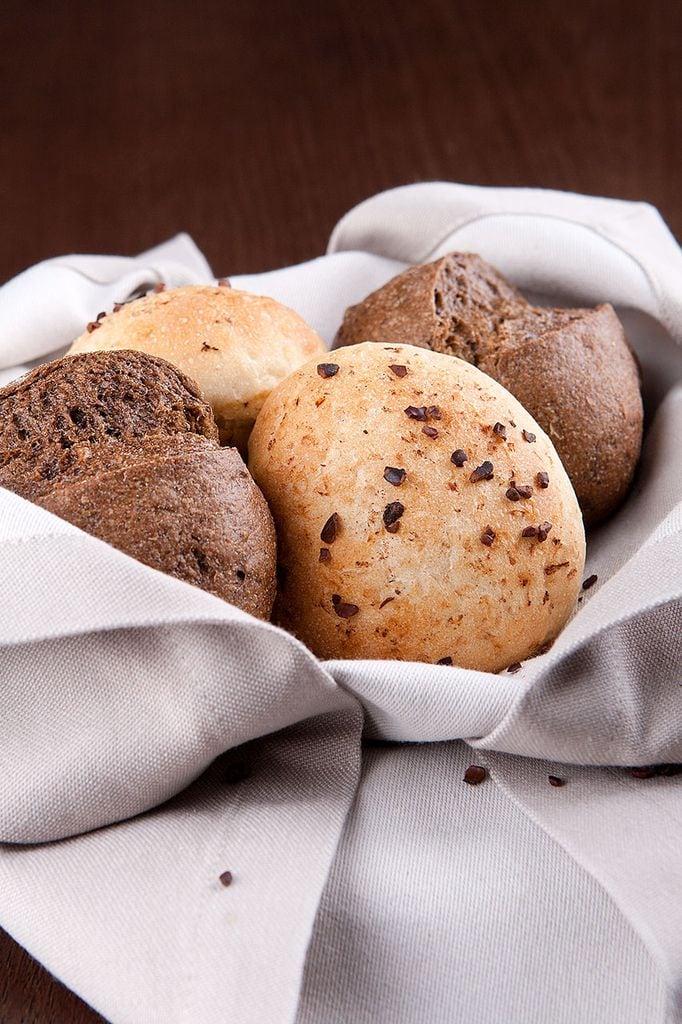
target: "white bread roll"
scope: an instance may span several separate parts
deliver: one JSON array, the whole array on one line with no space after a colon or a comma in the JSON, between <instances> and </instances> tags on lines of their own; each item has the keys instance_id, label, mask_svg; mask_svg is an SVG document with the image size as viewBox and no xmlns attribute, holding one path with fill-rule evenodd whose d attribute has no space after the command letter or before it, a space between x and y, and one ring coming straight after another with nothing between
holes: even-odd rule
<instances>
[{"instance_id":1,"label":"white bread roll","mask_svg":"<svg viewBox=\"0 0 682 1024\"><path fill-rule=\"evenodd\" d=\"M245 454L247 440L258 412L270 391L293 370L317 353L325 353L325 347L320 337L297 313L272 299L232 289L228 286L188 286L152 293L119 307L116 311L100 319L73 343L68 354L90 351L137 350L168 360L197 382L204 397L211 406L220 432L221 444L237 446Z\"/></svg>"},{"instance_id":2,"label":"white bread roll","mask_svg":"<svg viewBox=\"0 0 682 1024\"><path fill-rule=\"evenodd\" d=\"M584 527L575 494L551 441L516 399L491 378L462 360L411 346L367 343L339 349L298 369L271 393L260 413L249 444L250 468L269 504L277 527L281 586L274 617L322 658L379 658L452 663L472 669L498 671L537 652L557 635L573 610L581 584L585 553Z\"/></svg>"}]
</instances>

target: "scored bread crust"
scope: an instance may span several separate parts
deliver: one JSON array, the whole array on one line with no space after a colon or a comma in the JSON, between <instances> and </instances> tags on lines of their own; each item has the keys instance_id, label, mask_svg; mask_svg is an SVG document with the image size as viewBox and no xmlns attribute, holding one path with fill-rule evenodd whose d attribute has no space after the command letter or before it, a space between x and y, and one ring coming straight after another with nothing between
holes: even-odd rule
<instances>
[{"instance_id":1,"label":"scored bread crust","mask_svg":"<svg viewBox=\"0 0 682 1024\"><path fill-rule=\"evenodd\" d=\"M531 655L556 636L572 612L580 588L585 554L583 523L574 492L551 441L514 397L470 364L413 346L368 343L337 350L327 358L339 367L332 375L313 361L292 374L266 400L249 443L250 468L270 505L278 535L280 586L274 617L322 658L381 658L436 662L446 657L466 668L495 671ZM513 482L533 488L531 496L512 501L506 496ZM524 528L552 524L544 538L521 536ZM472 472L491 461L493 477L471 481ZM457 467L450 456L462 449L469 460ZM389 506L403 505L395 526ZM548 487L538 484L538 473L548 473Z\"/></svg>"},{"instance_id":2,"label":"scored bread crust","mask_svg":"<svg viewBox=\"0 0 682 1024\"><path fill-rule=\"evenodd\" d=\"M638 367L614 308L605 303L593 309L547 309L532 306L496 269L475 254L452 253L426 265L411 267L346 312L333 347L372 341L409 343L465 359L495 378L517 397L552 438L576 491L587 524L594 524L618 506L630 486L641 448L643 416Z\"/></svg>"},{"instance_id":3,"label":"scored bread crust","mask_svg":"<svg viewBox=\"0 0 682 1024\"><path fill-rule=\"evenodd\" d=\"M244 453L251 428L267 394L294 369L317 353L324 353L325 346L318 334L294 311L270 298L222 286L192 285L149 294L126 304L100 319L96 328L85 332L71 344L70 353L134 348L167 359L197 381L202 393L213 409L222 445L235 445Z\"/></svg>"},{"instance_id":4,"label":"scored bread crust","mask_svg":"<svg viewBox=\"0 0 682 1024\"><path fill-rule=\"evenodd\" d=\"M40 366L0 390L0 484L32 501L53 489L55 483L115 467L126 447L152 436L160 438L179 434L201 438L217 446L218 434L210 407L203 399L196 383L168 362L136 351L72 355Z\"/></svg>"}]
</instances>

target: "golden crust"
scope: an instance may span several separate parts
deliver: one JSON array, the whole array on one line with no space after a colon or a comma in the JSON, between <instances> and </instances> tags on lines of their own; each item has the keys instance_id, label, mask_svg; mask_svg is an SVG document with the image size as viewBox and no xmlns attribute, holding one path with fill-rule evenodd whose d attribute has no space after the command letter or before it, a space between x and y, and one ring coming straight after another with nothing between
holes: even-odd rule
<instances>
[{"instance_id":1,"label":"golden crust","mask_svg":"<svg viewBox=\"0 0 682 1024\"><path fill-rule=\"evenodd\" d=\"M272 299L221 286L187 286L150 294L127 304L99 321L99 327L82 335L74 341L68 353L128 349L138 350L167 359L198 383L203 395L212 407L223 445L235 445L245 452L247 439L258 412L269 392L294 369L325 348L321 338L297 313Z\"/></svg>"},{"instance_id":2,"label":"golden crust","mask_svg":"<svg viewBox=\"0 0 682 1024\"><path fill-rule=\"evenodd\" d=\"M434 662L447 658L464 667L495 672L527 657L557 635L574 608L584 569L584 530L575 494L551 442L519 402L488 376L462 360L411 346L367 343L337 350L327 357L340 367L332 377L320 376L315 360L300 368L268 396L249 442L250 469L268 501L277 527L281 585L274 616L322 658L380 658ZM388 507L397 501L404 507L395 533L387 529ZM534 488L530 497L511 500L505 495L513 482ZM493 464L493 478L471 482L472 471L487 461ZM407 472L404 481L394 485L383 476L387 466ZM521 536L524 528L552 524L545 538ZM459 468L450 458L460 448L469 459ZM549 487L537 486L537 473L548 473ZM412 406L427 419L410 418L403 410ZM489 527L494 535L491 545L482 539ZM493 429L496 423L504 425L506 439ZM407 367L402 377L390 365ZM523 429L536 437L526 441Z\"/></svg>"}]
</instances>

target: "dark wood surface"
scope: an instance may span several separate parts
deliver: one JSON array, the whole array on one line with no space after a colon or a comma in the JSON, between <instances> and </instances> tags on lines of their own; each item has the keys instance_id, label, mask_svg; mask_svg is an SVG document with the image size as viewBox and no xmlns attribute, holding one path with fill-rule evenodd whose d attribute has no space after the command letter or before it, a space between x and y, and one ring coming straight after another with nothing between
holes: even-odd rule
<instances>
[{"instance_id":1,"label":"dark wood surface","mask_svg":"<svg viewBox=\"0 0 682 1024\"><path fill-rule=\"evenodd\" d=\"M682 5L676 0L601 0L591 3L560 0L395 0L384 3L343 0L256 3L252 0L103 4L74 0L65 5L39 0L26 4L8 0L0 16L0 281L41 259L69 251L135 253L183 229L191 233L219 275L263 270L320 255L335 221L351 206L377 191L414 180L444 179L481 184L542 186L649 201L658 207L679 239L682 235ZM7 936L0 932L0 1021L4 1024L89 1024L100 1018L54 981Z\"/></svg>"}]
</instances>

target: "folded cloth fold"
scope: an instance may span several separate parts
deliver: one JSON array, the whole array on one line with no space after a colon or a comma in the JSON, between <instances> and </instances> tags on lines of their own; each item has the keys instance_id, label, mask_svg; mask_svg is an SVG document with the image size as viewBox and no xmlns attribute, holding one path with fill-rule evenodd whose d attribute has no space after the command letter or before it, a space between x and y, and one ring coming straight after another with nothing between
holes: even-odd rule
<instances>
[{"instance_id":1,"label":"folded cloth fold","mask_svg":"<svg viewBox=\"0 0 682 1024\"><path fill-rule=\"evenodd\" d=\"M219 1005L233 1021L292 1021L314 916L356 787L361 733L383 741L467 741L490 758L492 776L513 773L514 755L580 765L623 765L682 761L680 602L682 595L682 488L677 441L682 429L682 308L678 289L682 255L655 211L643 205L529 190L481 189L436 182L387 192L350 211L333 232L328 255L298 267L233 279L233 284L286 301L331 342L345 307L379 286L408 263L455 249L479 251L519 285L552 298L586 303L609 300L626 309L630 336L652 378L661 363L640 472L623 510L592 534L586 573L599 576L552 649L509 676L446 667L385 662L318 662L295 638L179 581L155 572L6 491L0 490L0 683L4 710L0 724L0 841L6 844L45 843L110 825L109 830L54 845L53 864L71 864L63 890L53 892L44 924L30 894L32 864L50 868L51 850L0 849L0 920L57 973L116 1021L141 1020L170 977L160 964L152 980L137 977L124 957L134 999L120 1000L114 975L86 951L106 922L92 923L85 905L74 907L78 864L117 850L146 859L147 910L136 882L121 894L121 944L127 915L147 915L144 935L167 919L160 909L164 882L149 871L156 851L171 840L162 823L177 818L178 799L152 812L201 776L216 758L247 743L268 766L260 793L242 786L228 820L215 811L215 828L248 880L225 919L211 882L222 862L203 860L193 844L204 843L217 797L185 807L180 840L184 851L171 887L186 929L173 947L188 958L188 978L167 989L161 1021L219 1020ZM170 285L210 279L210 269L186 235L133 260L74 256L41 264L0 288L0 364L9 380L28 362L56 353L102 309L160 278ZM682 972L665 938L635 924L674 993ZM575 844L579 805L554 833L529 797L528 812L558 843ZM61 953L54 922L70 908L70 934L81 959ZM592 846L584 867L608 888L609 859ZM626 871L612 898L626 908L635 877ZM205 942L188 894L200 901L211 921ZM222 956L229 973L196 994ZM655 859L657 842L642 829L638 839ZM631 802L646 820L646 804L634 791ZM116 961L117 942L108 940L108 964ZM598 806L601 785L594 783L592 809ZM428 834L417 856L429 858Z\"/></svg>"}]
</instances>

